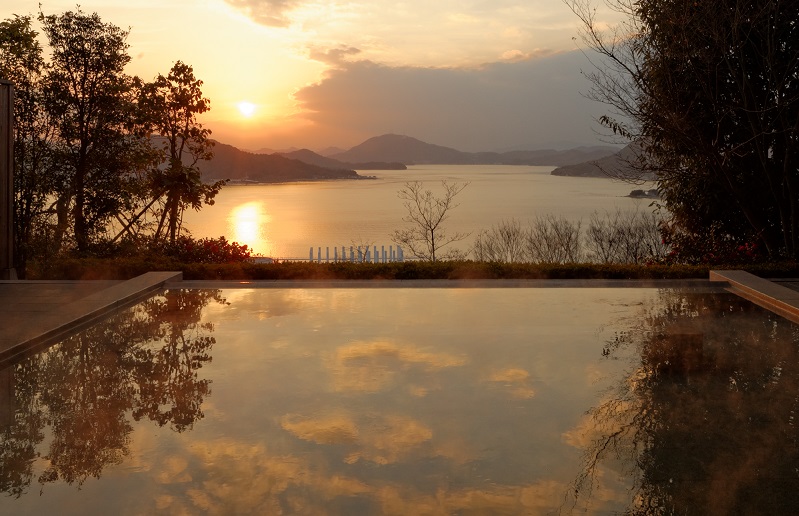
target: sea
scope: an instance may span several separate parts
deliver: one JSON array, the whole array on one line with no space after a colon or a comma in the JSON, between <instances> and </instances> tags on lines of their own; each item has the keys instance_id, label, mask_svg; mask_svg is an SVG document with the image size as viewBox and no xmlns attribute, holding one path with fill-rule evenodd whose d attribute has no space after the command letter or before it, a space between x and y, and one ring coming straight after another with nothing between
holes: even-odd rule
<instances>
[{"instance_id":1,"label":"sea","mask_svg":"<svg viewBox=\"0 0 799 516\"><path fill-rule=\"evenodd\" d=\"M517 220L524 224L538 217L551 215L575 221L582 220L584 227L595 213L600 216L617 211L655 210L652 199L629 198L631 190L656 188L654 183L633 184L608 178L563 177L550 175L555 167L498 165L414 165L405 170L377 171L358 171L361 175L375 177L371 179L266 184L226 185L217 196L213 205L185 213L183 227L195 238L226 236L228 240L249 246L254 255L282 259L308 259L312 248L316 257L320 247L324 258L328 251L333 257L333 248L368 245L387 248L392 245L391 236L395 230L411 226L405 220L407 211L397 194L407 182L419 181L436 196L442 194L441 182L469 183L456 198L456 205L443 225L446 231L468 233L469 237L455 245L463 251L468 251L477 235L504 221Z\"/></svg>"}]
</instances>

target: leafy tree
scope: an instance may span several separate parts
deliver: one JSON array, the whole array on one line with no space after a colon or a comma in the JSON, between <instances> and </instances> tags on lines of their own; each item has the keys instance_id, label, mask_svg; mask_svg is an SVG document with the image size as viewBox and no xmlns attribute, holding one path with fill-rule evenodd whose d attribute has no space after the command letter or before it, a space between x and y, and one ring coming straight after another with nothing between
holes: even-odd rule
<instances>
[{"instance_id":1,"label":"leafy tree","mask_svg":"<svg viewBox=\"0 0 799 516\"><path fill-rule=\"evenodd\" d=\"M124 74L124 67L130 61L126 40L128 33L112 24L104 23L96 13L88 15L79 10L58 15L38 15L50 45L51 55L44 83L45 105L54 122L57 134L58 169L53 172L62 185L58 193L59 237L65 230L71 214L77 250L85 253L94 236L105 230L108 220L131 203L130 191L135 178L131 173L143 148L129 130L133 116L132 78Z\"/></svg>"},{"instance_id":2,"label":"leafy tree","mask_svg":"<svg viewBox=\"0 0 799 516\"><path fill-rule=\"evenodd\" d=\"M444 193L442 197L436 197L431 190L423 189L423 184L417 181L406 183L398 193L398 197L403 200L403 204L407 210L407 216L402 219L412 225L408 228L394 231L392 238L394 242L409 249L417 258L434 262L442 258L454 256L458 252L450 252L442 257L441 250L447 245L462 240L467 237L468 233L456 233L449 235L445 232L443 224L449 216L451 210L458 206L455 202L455 198L469 183L449 183L445 180L441 183Z\"/></svg>"},{"instance_id":3,"label":"leafy tree","mask_svg":"<svg viewBox=\"0 0 799 516\"><path fill-rule=\"evenodd\" d=\"M53 134L52 126L42 104L41 80L44 64L41 47L36 39L37 33L31 28L31 18L27 16L15 16L0 22L0 76L13 83L15 89L14 108L14 210L15 266L20 277L25 278L26 263L34 245L34 239L41 234L46 217L48 200L56 187L47 171L52 165L50 158L50 145Z\"/></svg>"},{"instance_id":4,"label":"leafy tree","mask_svg":"<svg viewBox=\"0 0 799 516\"><path fill-rule=\"evenodd\" d=\"M565 0L584 23L583 40L602 57L595 70L587 75L593 82L592 96L609 104L615 112L599 120L612 131L642 144L638 167L657 172L665 206L673 216L670 234L703 236L712 231L717 239L738 245L756 241L770 257L799 257L799 85L799 2L775 0L696 2L692 0L607 0L608 7L626 15L626 20L611 30L603 30L590 0Z\"/></svg>"},{"instance_id":5,"label":"leafy tree","mask_svg":"<svg viewBox=\"0 0 799 516\"><path fill-rule=\"evenodd\" d=\"M139 96L139 106L145 127L157 135L153 140L160 151L160 161L164 166L155 169L150 179L153 199L165 198L163 208L155 234L156 241L160 239L163 231L168 234L170 243L174 244L179 232L184 210L189 207L199 210L203 203L212 204L224 181L208 184L203 183L199 170L196 165L198 161L211 159L213 142L209 138L210 132L198 122L197 117L210 109L210 101L201 94L202 81L195 78L192 67L179 61L174 64L167 76L159 75L154 82L142 85Z\"/></svg>"}]
</instances>

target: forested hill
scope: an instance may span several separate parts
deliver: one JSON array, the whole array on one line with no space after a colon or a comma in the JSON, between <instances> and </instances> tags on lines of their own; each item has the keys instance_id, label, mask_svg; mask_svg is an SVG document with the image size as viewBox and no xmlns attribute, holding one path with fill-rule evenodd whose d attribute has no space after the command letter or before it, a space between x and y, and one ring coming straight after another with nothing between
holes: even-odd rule
<instances>
[{"instance_id":1,"label":"forested hill","mask_svg":"<svg viewBox=\"0 0 799 516\"><path fill-rule=\"evenodd\" d=\"M562 150L549 149L502 152L464 152L451 148L427 143L412 137L393 134L387 134L369 139L347 151L327 156L339 161L349 163L374 162L399 162L407 165L420 164L486 164L559 166L598 159L612 154L619 149L609 146L593 146Z\"/></svg>"},{"instance_id":2,"label":"forested hill","mask_svg":"<svg viewBox=\"0 0 799 516\"><path fill-rule=\"evenodd\" d=\"M599 159L586 161L582 163L558 167L550 173L553 175L560 176L589 177L637 177L643 179L652 180L656 179L653 174L644 174L643 176L630 164L637 161L636 156L639 151L632 145L628 145L615 154Z\"/></svg>"},{"instance_id":3,"label":"forested hill","mask_svg":"<svg viewBox=\"0 0 799 516\"><path fill-rule=\"evenodd\" d=\"M323 156L307 149L302 149L289 152L280 152L279 154L285 157L326 168L337 169L378 170L404 170L408 168L404 164L397 162L378 162L374 161L370 162L351 163L347 163Z\"/></svg>"},{"instance_id":4,"label":"forested hill","mask_svg":"<svg viewBox=\"0 0 799 516\"><path fill-rule=\"evenodd\" d=\"M364 178L354 171L346 168L336 169L327 168L292 159L276 154L255 154L243 151L232 146L216 142L213 148L214 157L209 161L198 161L198 167L201 172L203 181L208 182L226 179L236 181L249 181L265 183L273 183L318 180L343 179L355 179Z\"/></svg>"}]
</instances>

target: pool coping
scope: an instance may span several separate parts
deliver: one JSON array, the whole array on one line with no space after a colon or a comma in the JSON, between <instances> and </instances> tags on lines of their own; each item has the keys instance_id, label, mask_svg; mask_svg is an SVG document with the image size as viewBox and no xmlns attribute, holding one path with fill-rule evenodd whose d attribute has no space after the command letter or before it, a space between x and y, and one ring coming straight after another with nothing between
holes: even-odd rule
<instances>
[{"instance_id":1,"label":"pool coping","mask_svg":"<svg viewBox=\"0 0 799 516\"><path fill-rule=\"evenodd\" d=\"M183 272L149 272L135 278L108 286L78 299L69 301L57 305L57 310L25 313L24 317L26 325L16 342L8 342L0 348L0 365L10 362L90 325L109 314L119 309L132 304L172 283L181 282ZM36 282L20 281L3 281L2 284L34 284ZM70 282L59 282L66 285Z\"/></svg>"},{"instance_id":2,"label":"pool coping","mask_svg":"<svg viewBox=\"0 0 799 516\"><path fill-rule=\"evenodd\" d=\"M726 282L729 286L726 290L779 315L795 323L799 323L799 291L774 282L768 279L761 278L743 270L711 270L709 274L709 280L716 282Z\"/></svg>"},{"instance_id":3,"label":"pool coping","mask_svg":"<svg viewBox=\"0 0 799 516\"><path fill-rule=\"evenodd\" d=\"M0 342L0 367L24 355L32 353L92 324L116 310L133 304L163 288L200 289L206 288L221 289L250 288L283 289L312 289L345 288L353 289L396 288L494 289L499 288L701 288L724 289L784 317L792 322L799 323L799 291L784 286L741 270L712 270L708 279L663 280L619 279L533 279L415 280L264 280L242 281L208 280L183 280L182 272L149 272L129 280L110 285L74 301L66 300L54 310L26 313L23 318L26 326L17 342ZM0 284L23 284L35 286L39 282L23 281L0 281ZM83 282L48 282L50 283L73 284ZM8 304L14 300L4 299Z\"/></svg>"},{"instance_id":4,"label":"pool coping","mask_svg":"<svg viewBox=\"0 0 799 516\"><path fill-rule=\"evenodd\" d=\"M284 289L310 288L315 289L338 288L422 288L471 289L520 288L650 288L705 287L722 288L728 285L724 280L716 282L697 278L693 279L470 279L419 279L403 280L399 279L343 280L312 280L308 279L288 280L183 280L180 284L182 288L215 288L228 289L239 288Z\"/></svg>"}]
</instances>

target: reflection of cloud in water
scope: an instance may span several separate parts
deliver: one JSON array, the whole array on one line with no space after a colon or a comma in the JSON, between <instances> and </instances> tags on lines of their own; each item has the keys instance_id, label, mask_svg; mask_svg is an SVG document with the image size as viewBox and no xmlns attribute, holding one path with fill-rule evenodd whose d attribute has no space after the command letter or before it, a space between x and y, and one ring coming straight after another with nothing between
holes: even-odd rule
<instances>
[{"instance_id":1,"label":"reflection of cloud in water","mask_svg":"<svg viewBox=\"0 0 799 516\"><path fill-rule=\"evenodd\" d=\"M192 478L191 474L186 470L190 463L183 457L172 455L164 458L157 471L156 476L156 481L163 484L191 482Z\"/></svg>"},{"instance_id":2,"label":"reflection of cloud in water","mask_svg":"<svg viewBox=\"0 0 799 516\"><path fill-rule=\"evenodd\" d=\"M524 399L534 398L535 392L531 385L529 379L530 375L528 371L518 368L509 368L507 369L494 371L487 377L487 381L500 384L506 387L513 397Z\"/></svg>"},{"instance_id":3,"label":"reflection of cloud in water","mask_svg":"<svg viewBox=\"0 0 799 516\"><path fill-rule=\"evenodd\" d=\"M300 439L326 445L345 444L358 448L348 455L344 462L354 463L362 459L379 464L386 464L398 462L405 455L432 439L433 433L427 426L409 417L399 416L388 416L380 417L375 421L358 426L352 418L346 415L323 416L315 418L293 414L282 417L281 424L284 429Z\"/></svg>"},{"instance_id":4,"label":"reflection of cloud in water","mask_svg":"<svg viewBox=\"0 0 799 516\"><path fill-rule=\"evenodd\" d=\"M162 484L162 492L151 497L152 512L175 514L327 514L355 514L358 507L363 512L392 515L473 513L482 514L540 514L562 505L566 485L556 481L543 481L522 485L455 488L445 483L422 491L409 485L374 480L367 483L348 475L330 473L330 466L304 457L271 453L264 444L248 445L225 439L211 442L197 442L192 446L188 462L203 465L189 483L176 478L174 484ZM404 426L395 421L397 428ZM354 508L348 511L342 507Z\"/></svg>"},{"instance_id":5,"label":"reflection of cloud in water","mask_svg":"<svg viewBox=\"0 0 799 516\"><path fill-rule=\"evenodd\" d=\"M428 427L410 417L398 416L386 416L366 432L361 439L361 450L354 453L347 457L346 462L353 463L361 459L367 460L379 464L389 464L397 462L411 451L426 442L431 440L433 433Z\"/></svg>"},{"instance_id":6,"label":"reflection of cloud in water","mask_svg":"<svg viewBox=\"0 0 799 516\"><path fill-rule=\"evenodd\" d=\"M198 443L191 449L195 456L191 458L203 464L204 468L196 480L183 493L162 495L156 499L159 508L173 514L195 514L199 512L210 514L287 514L306 513L322 514L327 512L318 498L329 500L340 496L349 497L368 491L367 486L355 479L336 475L327 476L315 471L307 460L292 456L270 455L264 445L248 445L224 440L211 443ZM291 497L293 506L287 511L285 505L287 491L299 488L314 490L314 497L297 496Z\"/></svg>"},{"instance_id":7,"label":"reflection of cloud in water","mask_svg":"<svg viewBox=\"0 0 799 516\"><path fill-rule=\"evenodd\" d=\"M306 418L296 415L287 415L282 418L281 427L301 439L319 444L333 444L352 443L356 441L358 436L358 430L354 422L346 416L342 415L314 419Z\"/></svg>"},{"instance_id":8,"label":"reflection of cloud in water","mask_svg":"<svg viewBox=\"0 0 799 516\"><path fill-rule=\"evenodd\" d=\"M389 386L399 372L416 368L429 373L452 367L463 366L466 362L465 358L445 353L430 353L409 345L402 345L387 341L373 341L371 342L356 342L338 348L333 358L331 369L334 391L377 392ZM414 385L410 388L418 394L423 392L424 386Z\"/></svg>"}]
</instances>

